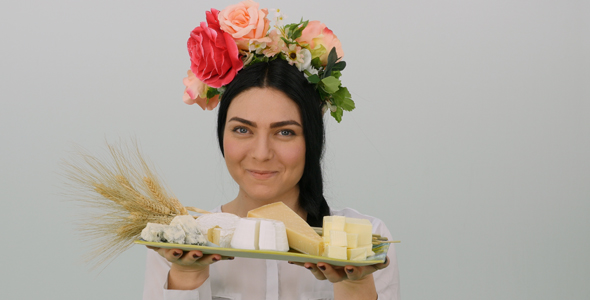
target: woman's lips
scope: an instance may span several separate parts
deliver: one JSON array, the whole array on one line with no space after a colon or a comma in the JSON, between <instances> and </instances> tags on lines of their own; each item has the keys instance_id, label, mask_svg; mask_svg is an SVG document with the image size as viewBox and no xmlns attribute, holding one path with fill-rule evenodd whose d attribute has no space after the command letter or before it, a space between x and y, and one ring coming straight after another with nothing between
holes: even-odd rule
<instances>
[{"instance_id":1,"label":"woman's lips","mask_svg":"<svg viewBox=\"0 0 590 300\"><path fill-rule=\"evenodd\" d=\"M276 175L279 172L274 171L270 171L252 170L247 170L250 175L256 179L263 180L268 179Z\"/></svg>"}]
</instances>

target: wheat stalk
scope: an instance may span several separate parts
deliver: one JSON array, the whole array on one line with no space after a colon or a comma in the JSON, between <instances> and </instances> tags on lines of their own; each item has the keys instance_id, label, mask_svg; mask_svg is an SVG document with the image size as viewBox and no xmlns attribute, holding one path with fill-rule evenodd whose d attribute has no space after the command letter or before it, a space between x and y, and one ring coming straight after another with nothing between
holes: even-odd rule
<instances>
[{"instance_id":1,"label":"wheat stalk","mask_svg":"<svg viewBox=\"0 0 590 300\"><path fill-rule=\"evenodd\" d=\"M79 149L69 161L64 162L64 175L67 180L68 194L87 208L94 208L89 215L84 218L78 228L83 239L91 243L91 249L86 260L94 268L112 259L133 245L133 241L138 238L148 222L153 223L168 224L177 215L187 215L188 211L177 198L167 192L150 166L143 157L136 142L130 147L121 143L114 145L106 143L110 154L107 159L100 159L83 150Z\"/></svg>"}]
</instances>

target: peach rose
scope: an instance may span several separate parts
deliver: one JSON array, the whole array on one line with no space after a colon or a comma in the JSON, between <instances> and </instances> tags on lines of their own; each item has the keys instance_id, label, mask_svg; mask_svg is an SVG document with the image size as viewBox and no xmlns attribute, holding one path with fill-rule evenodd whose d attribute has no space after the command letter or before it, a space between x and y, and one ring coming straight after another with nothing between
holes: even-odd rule
<instances>
[{"instance_id":1,"label":"peach rose","mask_svg":"<svg viewBox=\"0 0 590 300\"><path fill-rule=\"evenodd\" d=\"M230 35L219 28L218 17L219 11L213 9L207 12L206 11L207 23L203 22L191 32L190 37L187 44L191 65L190 69L199 80L214 88L218 88L231 82L239 70L243 69L243 63L239 56L237 45Z\"/></svg>"},{"instance_id":2,"label":"peach rose","mask_svg":"<svg viewBox=\"0 0 590 300\"><path fill-rule=\"evenodd\" d=\"M219 22L221 30L231 35L236 41L240 49L248 51L249 41L266 42L270 42L270 39L266 38L266 35L270 28L270 20L266 17L268 14L268 9L259 9L259 4L251 0L246 0L234 5L231 5L222 10L219 14Z\"/></svg>"},{"instance_id":3,"label":"peach rose","mask_svg":"<svg viewBox=\"0 0 590 300\"><path fill-rule=\"evenodd\" d=\"M322 23L318 21L310 21L306 27L302 32L302 35L296 40L301 44L308 44L311 50L318 49L323 45L326 50L326 52L320 56L321 63L325 66L327 63L327 59L331 49L335 47L338 57L343 57L344 55L341 44L339 40L335 34Z\"/></svg>"},{"instance_id":4,"label":"peach rose","mask_svg":"<svg viewBox=\"0 0 590 300\"><path fill-rule=\"evenodd\" d=\"M204 110L212 110L218 105L219 101L219 94L210 99L207 99L207 94L208 86L197 78L191 70L187 70L187 77L183 79L183 83L186 87L183 97L183 101L187 104L191 105L196 103Z\"/></svg>"}]
</instances>

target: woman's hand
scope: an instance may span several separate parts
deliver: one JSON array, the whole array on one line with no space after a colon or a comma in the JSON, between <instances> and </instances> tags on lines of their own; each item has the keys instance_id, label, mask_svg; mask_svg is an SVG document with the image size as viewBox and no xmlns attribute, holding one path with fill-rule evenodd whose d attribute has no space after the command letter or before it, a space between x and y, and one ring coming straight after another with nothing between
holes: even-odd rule
<instances>
[{"instance_id":1,"label":"woman's hand","mask_svg":"<svg viewBox=\"0 0 590 300\"><path fill-rule=\"evenodd\" d=\"M365 266L333 266L329 264L321 262L316 264L310 263L305 263L289 262L301 266L311 271L314 276L319 280L327 280L334 283L334 295L335 299L377 299L377 293L372 274L376 271L386 268L389 264L389 259L386 257L385 261L380 264Z\"/></svg>"},{"instance_id":2,"label":"woman's hand","mask_svg":"<svg viewBox=\"0 0 590 300\"><path fill-rule=\"evenodd\" d=\"M168 278L168 289L183 290L190 290L195 289L201 286L209 276L209 265L222 260L233 260L233 257L222 256L218 254L204 254L200 251L196 250L188 251L184 251L180 249L170 249L147 246L147 248L154 250L167 260L172 263Z\"/></svg>"},{"instance_id":3,"label":"woman's hand","mask_svg":"<svg viewBox=\"0 0 590 300\"><path fill-rule=\"evenodd\" d=\"M347 266L343 267L339 266L333 266L329 264L321 262L316 264L308 263L289 262L301 266L302 266L311 271L314 276L319 280L328 280L333 283L344 281L344 280L355 281L363 279L364 277L377 271L386 268L389 264L389 259L386 257L385 261L380 264L365 266Z\"/></svg>"}]
</instances>

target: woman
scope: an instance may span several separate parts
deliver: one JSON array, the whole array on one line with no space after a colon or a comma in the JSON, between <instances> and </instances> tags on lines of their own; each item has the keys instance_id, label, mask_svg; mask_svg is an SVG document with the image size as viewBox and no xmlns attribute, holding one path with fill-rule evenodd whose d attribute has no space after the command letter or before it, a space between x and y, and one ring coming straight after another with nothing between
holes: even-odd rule
<instances>
[{"instance_id":1,"label":"woman","mask_svg":"<svg viewBox=\"0 0 590 300\"><path fill-rule=\"evenodd\" d=\"M329 214L328 206L322 194L322 180L320 161L324 139L322 111L318 95L300 72L283 60L276 59L268 63L259 63L240 71L234 80L227 87L220 105L218 119L218 140L230 174L239 185L239 195L232 201L217 208L212 212L229 212L244 218L249 210L281 200L312 225L318 226L322 217ZM144 299L189 299L173 297L194 296L190 299L209 299L207 295L236 299L263 299L269 292L281 299L376 299L378 291L381 299L397 299L399 294L394 247L390 247L388 259L384 264L364 267L334 267L324 263L291 265L286 262L239 258L232 259L218 255L204 255L199 251L184 252L178 249L157 249L148 252L148 258ZM389 232L381 221L362 215L351 209L345 209L331 214L370 218L376 232L391 238Z\"/></svg>"},{"instance_id":2,"label":"woman","mask_svg":"<svg viewBox=\"0 0 590 300\"><path fill-rule=\"evenodd\" d=\"M220 149L225 159L228 170L239 186L239 192L234 200L216 208L211 212L229 212L244 218L249 210L281 200L312 226L321 226L324 215L337 215L370 219L374 232L391 239L391 234L380 220L363 215L351 209L331 210L323 196L321 163L324 141L323 114L326 106L309 77L313 72L301 72L310 69L302 59L298 65L290 60L289 53L272 59L262 59L243 68L239 67L231 77L203 75L202 69L205 57L195 57L189 48L193 65L190 70L208 85L209 90L225 86L219 108L217 133ZM399 299L399 285L395 249L391 246L385 263L361 267L338 267L323 263L293 263L281 261L226 257L216 254L204 255L199 251L183 251L179 249L149 248L155 251L148 251L144 299L377 299ZM200 34L212 28L216 30L213 39L228 32L219 29L217 20L223 21L223 12L212 11L206 15L210 27L203 29L202 23ZM334 67L335 58L318 73L325 77L326 66ZM241 53L241 59L246 62L253 56ZM215 92L207 95L209 102L215 102ZM340 109L333 103L327 105L332 111ZM196 39L200 44L206 38L200 36ZM243 1L243 6L252 5L253 2ZM301 45L314 46L301 41ZM297 28L304 30L306 24Z\"/></svg>"}]
</instances>

